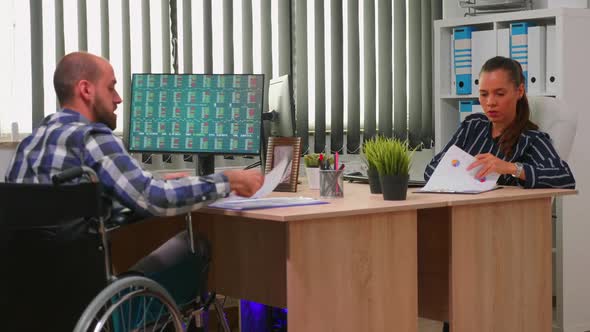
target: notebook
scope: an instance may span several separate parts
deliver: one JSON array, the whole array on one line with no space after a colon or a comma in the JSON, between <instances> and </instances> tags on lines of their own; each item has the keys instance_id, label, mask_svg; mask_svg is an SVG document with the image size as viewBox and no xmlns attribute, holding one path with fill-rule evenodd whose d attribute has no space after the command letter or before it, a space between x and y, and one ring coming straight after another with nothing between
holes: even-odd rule
<instances>
[{"instance_id":1,"label":"notebook","mask_svg":"<svg viewBox=\"0 0 590 332\"><path fill-rule=\"evenodd\" d=\"M342 177L345 181L363 183L369 183L368 176L364 175L358 175L346 174ZM410 179L408 182L408 187L423 187L426 183L426 181L422 180L416 180Z\"/></svg>"}]
</instances>

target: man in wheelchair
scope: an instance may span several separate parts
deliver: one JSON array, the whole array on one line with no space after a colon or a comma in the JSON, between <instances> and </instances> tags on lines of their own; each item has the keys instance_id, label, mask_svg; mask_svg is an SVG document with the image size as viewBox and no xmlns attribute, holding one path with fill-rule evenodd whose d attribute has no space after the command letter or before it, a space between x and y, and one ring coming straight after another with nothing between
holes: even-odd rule
<instances>
[{"instance_id":1,"label":"man in wheelchair","mask_svg":"<svg viewBox=\"0 0 590 332\"><path fill-rule=\"evenodd\" d=\"M150 173L142 169L140 165L125 149L122 140L113 134L117 117L115 110L122 100L115 88L116 80L112 66L103 58L88 53L77 52L66 55L58 64L53 79L54 86L61 109L47 117L18 146L5 177L6 182L30 184L34 183L49 184L54 176L68 169L86 166L95 172L113 215L117 215L124 210L132 210L134 219L155 216L173 216L190 212L218 198L225 197L231 192L247 197L256 192L263 184L263 177L258 170L232 170L205 176L185 176L173 179L157 179ZM185 232L174 237L136 264L135 268L140 271L159 270L185 254L189 250ZM74 178L71 183L79 183L81 178Z\"/></svg>"}]
</instances>

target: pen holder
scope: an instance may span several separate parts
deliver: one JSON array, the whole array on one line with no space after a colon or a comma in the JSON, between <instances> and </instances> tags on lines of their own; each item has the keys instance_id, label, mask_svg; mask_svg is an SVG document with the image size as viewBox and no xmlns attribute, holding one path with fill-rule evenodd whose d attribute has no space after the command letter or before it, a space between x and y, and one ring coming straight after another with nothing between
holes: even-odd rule
<instances>
[{"instance_id":1,"label":"pen holder","mask_svg":"<svg viewBox=\"0 0 590 332\"><path fill-rule=\"evenodd\" d=\"M320 198L339 198L343 197L343 170L320 170Z\"/></svg>"}]
</instances>

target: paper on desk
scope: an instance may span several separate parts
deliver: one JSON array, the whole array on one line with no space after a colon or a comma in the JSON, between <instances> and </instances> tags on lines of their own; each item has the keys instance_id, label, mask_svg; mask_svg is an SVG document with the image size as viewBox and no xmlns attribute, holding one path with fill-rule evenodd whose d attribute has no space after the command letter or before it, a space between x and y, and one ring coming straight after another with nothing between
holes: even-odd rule
<instances>
[{"instance_id":1,"label":"paper on desk","mask_svg":"<svg viewBox=\"0 0 590 332\"><path fill-rule=\"evenodd\" d=\"M495 173L489 174L480 180L475 177L480 167L467 171L467 167L477 159L453 144L445 154L425 186L419 191L424 192L479 193L495 189L499 174Z\"/></svg>"},{"instance_id":2,"label":"paper on desk","mask_svg":"<svg viewBox=\"0 0 590 332\"><path fill-rule=\"evenodd\" d=\"M287 158L284 158L266 175L262 187L252 196L248 198L231 194L228 198L218 200L208 206L232 210L243 210L281 207L305 205L326 204L327 202L320 201L306 197L277 197L263 198L271 193L281 181L285 172L287 172L287 167L291 161Z\"/></svg>"},{"instance_id":3,"label":"paper on desk","mask_svg":"<svg viewBox=\"0 0 590 332\"><path fill-rule=\"evenodd\" d=\"M240 200L261 198L269 195L278 185L280 183L289 163L289 159L285 158L280 160L276 166L268 173L265 176L263 184L259 190L255 194L248 198L248 197L239 196L232 193L226 198L215 201L218 203ZM215 203L211 204L212 207Z\"/></svg>"}]
</instances>

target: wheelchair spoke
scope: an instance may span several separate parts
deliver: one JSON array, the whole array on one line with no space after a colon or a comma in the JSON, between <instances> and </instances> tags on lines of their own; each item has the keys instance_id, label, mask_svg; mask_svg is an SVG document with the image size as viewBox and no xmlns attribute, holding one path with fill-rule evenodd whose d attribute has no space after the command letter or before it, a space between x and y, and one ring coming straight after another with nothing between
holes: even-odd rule
<instances>
[{"instance_id":1,"label":"wheelchair spoke","mask_svg":"<svg viewBox=\"0 0 590 332\"><path fill-rule=\"evenodd\" d=\"M158 325L158 321L159 323L160 318L162 315L163 309L164 311L164 307L163 305L160 309L160 311L157 317L157 319L155 323L154 324L153 330L151 331L155 331L155 330Z\"/></svg>"},{"instance_id":2,"label":"wheelchair spoke","mask_svg":"<svg viewBox=\"0 0 590 332\"><path fill-rule=\"evenodd\" d=\"M76 332L130 332L183 331L181 313L177 309L173 299L158 285L151 280L141 277L125 277L111 285L91 303L77 326Z\"/></svg>"},{"instance_id":3,"label":"wheelchair spoke","mask_svg":"<svg viewBox=\"0 0 590 332\"><path fill-rule=\"evenodd\" d=\"M133 303L134 299L132 297L129 302L130 302L128 312L127 320L127 324L126 324L128 327L127 331L131 331L133 327L132 324L132 319Z\"/></svg>"}]
</instances>

